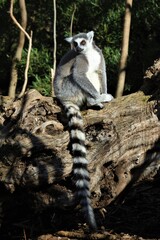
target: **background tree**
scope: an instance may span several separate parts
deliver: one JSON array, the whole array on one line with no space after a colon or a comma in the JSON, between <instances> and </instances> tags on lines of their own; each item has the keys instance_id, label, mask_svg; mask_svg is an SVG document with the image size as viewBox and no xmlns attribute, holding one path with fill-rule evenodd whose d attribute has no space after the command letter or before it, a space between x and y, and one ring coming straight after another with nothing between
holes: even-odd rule
<instances>
[{"instance_id":1,"label":"background tree","mask_svg":"<svg viewBox=\"0 0 160 240\"><path fill-rule=\"evenodd\" d=\"M18 78L18 71L17 66L18 62L20 62L22 56L22 52L24 45L25 39L25 35L23 31L21 30L20 30L18 46L17 47L16 52L13 58L12 63L11 72L11 76L9 88L8 94L9 96L10 97L14 99L15 97L17 84ZM21 16L21 25L24 30L26 29L27 23L27 14L25 0L19 0L19 4ZM14 22L15 24L15 18L13 14L13 10L14 0L11 0L10 11L10 15Z\"/></svg>"},{"instance_id":2,"label":"background tree","mask_svg":"<svg viewBox=\"0 0 160 240\"><path fill-rule=\"evenodd\" d=\"M116 97L119 97L123 95L123 93L125 82L126 73L127 59L128 55L129 41L130 32L131 20L131 16L132 4L133 0L126 0L126 5L124 21L123 37L122 42L122 48L120 62L119 69L118 82L116 94Z\"/></svg>"},{"instance_id":3,"label":"background tree","mask_svg":"<svg viewBox=\"0 0 160 240\"><path fill-rule=\"evenodd\" d=\"M65 0L57 3L57 14L58 18L57 35L57 64L61 57L68 49L68 45L65 43L64 38L70 35L70 23L74 4L76 4L76 12L74 17L73 34L78 32L95 30L95 40L98 46L102 48L105 57L107 68L109 91L115 94L117 82L118 70L120 58L120 48L122 40L124 12L125 10L125 4L124 0L107 1L99 0L88 0L82 1L78 0L74 1ZM130 41L130 46L127 69L126 70L126 79L124 89L124 94L134 92L138 90L142 84L144 72L160 54L160 48L159 44L160 38L159 26L160 16L160 5L158 0L146 0L140 3L138 0L134 0ZM29 83L28 88L33 87L39 90L42 94L51 95L51 75L50 70L53 65L53 0L48 0L40 1L38 5L35 1L27 0L28 21L27 32L33 30L34 34L33 44L30 67L28 77ZM9 80L9 74L14 54L16 49L18 34L17 28L13 24L7 13L9 6L9 1L5 0L0 3L0 21L1 25L0 42L1 51L0 62L0 92L4 95L8 92ZM25 43L21 63L17 65L19 73L18 90L21 90L24 79L24 71L26 63L26 57L28 44ZM14 13L17 19L21 18L18 4L15 0Z\"/></svg>"}]
</instances>

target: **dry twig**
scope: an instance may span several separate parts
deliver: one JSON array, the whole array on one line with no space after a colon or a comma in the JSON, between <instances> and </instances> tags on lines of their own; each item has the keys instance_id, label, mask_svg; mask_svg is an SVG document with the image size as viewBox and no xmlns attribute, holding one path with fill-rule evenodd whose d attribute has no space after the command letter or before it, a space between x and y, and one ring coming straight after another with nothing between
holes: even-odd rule
<instances>
[{"instance_id":1,"label":"dry twig","mask_svg":"<svg viewBox=\"0 0 160 240\"><path fill-rule=\"evenodd\" d=\"M53 31L53 38L54 44L53 59L53 69L51 69L51 74L52 82L51 80L52 86L51 84L52 94L52 98L54 95L53 82L54 80L56 68L56 54L57 48L56 33L56 21L57 17L56 6L56 0L53 0L53 4L54 16Z\"/></svg>"}]
</instances>

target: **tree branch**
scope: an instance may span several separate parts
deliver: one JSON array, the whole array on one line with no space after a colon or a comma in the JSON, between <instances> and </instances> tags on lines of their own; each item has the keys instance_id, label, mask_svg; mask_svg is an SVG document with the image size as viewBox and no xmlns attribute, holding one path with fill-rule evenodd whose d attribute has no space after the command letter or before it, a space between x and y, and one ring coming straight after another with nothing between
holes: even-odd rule
<instances>
[{"instance_id":1,"label":"tree branch","mask_svg":"<svg viewBox=\"0 0 160 240\"><path fill-rule=\"evenodd\" d=\"M31 33L28 40L29 40L29 43L27 55L27 60L25 69L24 78L24 83L21 91L18 97L19 98L21 98L24 94L25 93L28 81L28 73L30 61L30 57L32 48L32 37L33 33L31 30Z\"/></svg>"},{"instance_id":2,"label":"tree branch","mask_svg":"<svg viewBox=\"0 0 160 240\"><path fill-rule=\"evenodd\" d=\"M73 29L73 25L74 17L76 10L76 5L74 2L72 16L71 15L70 29L70 36L72 36Z\"/></svg>"},{"instance_id":3,"label":"tree branch","mask_svg":"<svg viewBox=\"0 0 160 240\"><path fill-rule=\"evenodd\" d=\"M29 35L25 30L19 23L16 19L13 14L13 8L14 0L11 0L10 9L10 15L13 21L17 26L24 34L28 39L29 41L30 37ZM23 4L25 4L25 1L23 0Z\"/></svg>"},{"instance_id":4,"label":"tree branch","mask_svg":"<svg viewBox=\"0 0 160 240\"><path fill-rule=\"evenodd\" d=\"M52 80L51 82L52 86L51 84L52 93L52 97L54 96L54 92L53 83L55 75L56 67L56 54L57 48L56 33L56 23L57 19L56 4L56 0L53 0L53 4L54 16L53 33L54 48L53 55L53 69L51 69L51 76Z\"/></svg>"}]
</instances>

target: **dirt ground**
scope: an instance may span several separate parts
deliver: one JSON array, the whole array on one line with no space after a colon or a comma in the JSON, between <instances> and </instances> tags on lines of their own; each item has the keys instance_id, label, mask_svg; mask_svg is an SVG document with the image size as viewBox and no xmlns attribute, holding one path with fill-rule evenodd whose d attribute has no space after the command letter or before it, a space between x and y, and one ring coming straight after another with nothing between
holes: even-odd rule
<instances>
[{"instance_id":1,"label":"dirt ground","mask_svg":"<svg viewBox=\"0 0 160 240\"><path fill-rule=\"evenodd\" d=\"M142 239L160 239L160 179L154 179L153 181L140 183L132 187L122 196L104 209L96 209L95 212L99 229L98 233L89 234L87 227L83 222L82 214L79 209L66 210L54 209L52 207L41 209L36 208L35 212L34 198L33 195L30 195L28 190L16 190L13 194L9 194L1 186L1 196L0 215L1 219L0 238L2 240L10 240L14 239L21 240L36 240L81 239Z\"/></svg>"}]
</instances>

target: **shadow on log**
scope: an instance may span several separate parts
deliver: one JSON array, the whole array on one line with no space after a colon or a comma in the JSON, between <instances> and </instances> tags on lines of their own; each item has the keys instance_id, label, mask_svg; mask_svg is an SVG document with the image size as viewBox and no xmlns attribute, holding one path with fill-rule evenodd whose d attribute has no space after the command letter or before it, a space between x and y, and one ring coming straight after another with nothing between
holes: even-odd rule
<instances>
[{"instance_id":1,"label":"shadow on log","mask_svg":"<svg viewBox=\"0 0 160 240\"><path fill-rule=\"evenodd\" d=\"M59 107L53 102L52 98L42 96L35 90L30 90L22 100L18 100L6 107L5 104L2 104L0 121L1 127L0 146L0 181L8 190L12 192L18 187L29 188L34 190L38 189L35 195L40 204L63 207L68 206L72 203L73 193L73 187L71 183L72 177L71 171L72 167L72 161L68 146L69 142L69 136L66 123L65 118ZM160 132L159 111L158 102L155 100L150 101L149 96L145 96L141 91L133 94L116 99L109 103L106 103L102 110L95 110L89 109L83 112L86 136L86 144L88 152L89 168L91 180L92 201L95 208L104 208L119 196L130 184L155 177L159 170L160 165L159 144ZM38 191L46 185L46 192Z\"/></svg>"}]
</instances>

